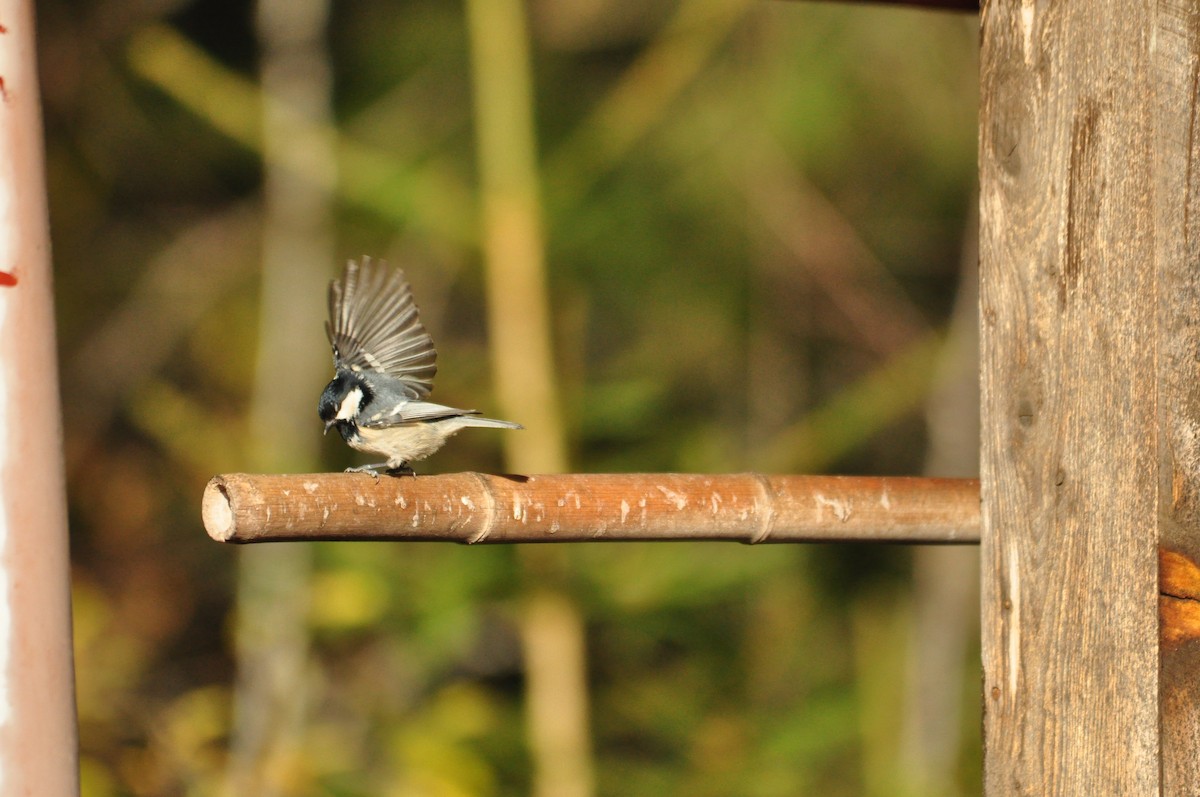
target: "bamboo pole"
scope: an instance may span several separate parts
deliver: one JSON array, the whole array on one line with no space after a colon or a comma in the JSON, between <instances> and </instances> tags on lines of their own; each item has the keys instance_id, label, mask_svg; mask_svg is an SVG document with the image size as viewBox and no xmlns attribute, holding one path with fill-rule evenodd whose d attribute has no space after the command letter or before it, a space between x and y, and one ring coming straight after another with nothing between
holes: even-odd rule
<instances>
[{"instance_id":1,"label":"bamboo pole","mask_svg":"<svg viewBox=\"0 0 1200 797\"><path fill-rule=\"evenodd\" d=\"M67 520L45 181L40 99L37 79L33 3L26 0L0 0L0 794L63 797L79 793L70 607Z\"/></svg>"},{"instance_id":2,"label":"bamboo pole","mask_svg":"<svg viewBox=\"0 0 1200 797\"><path fill-rule=\"evenodd\" d=\"M202 514L207 531L217 541L242 543L305 540L391 540L493 543L589 541L731 541L744 542L865 541L976 544L979 540L979 482L971 479L884 477L646 474L578 474L523 476L497 476L469 472L417 477L373 477L363 474L265 475L231 474L214 477L205 489Z\"/></svg>"}]
</instances>

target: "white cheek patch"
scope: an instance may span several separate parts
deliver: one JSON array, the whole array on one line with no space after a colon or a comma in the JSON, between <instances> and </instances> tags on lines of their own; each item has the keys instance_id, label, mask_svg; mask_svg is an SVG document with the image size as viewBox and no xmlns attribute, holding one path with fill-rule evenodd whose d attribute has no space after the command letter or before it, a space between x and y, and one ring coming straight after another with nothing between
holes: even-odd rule
<instances>
[{"instance_id":1,"label":"white cheek patch","mask_svg":"<svg viewBox=\"0 0 1200 797\"><path fill-rule=\"evenodd\" d=\"M356 386L346 394L341 403L335 418L338 420L352 420L357 416L363 396L362 390Z\"/></svg>"}]
</instances>

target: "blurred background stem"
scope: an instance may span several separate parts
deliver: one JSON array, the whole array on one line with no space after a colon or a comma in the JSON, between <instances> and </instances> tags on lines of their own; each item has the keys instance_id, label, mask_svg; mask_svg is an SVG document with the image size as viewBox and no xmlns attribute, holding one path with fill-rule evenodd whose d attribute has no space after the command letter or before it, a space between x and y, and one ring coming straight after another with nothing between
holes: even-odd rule
<instances>
[{"instance_id":1,"label":"blurred background stem","mask_svg":"<svg viewBox=\"0 0 1200 797\"><path fill-rule=\"evenodd\" d=\"M934 797L961 794L957 781L958 760L966 743L964 729L978 726L977 722L964 722L964 696L975 690L981 673L966 662L979 660L970 653L978 634L979 551L976 547L918 546L913 553L912 620L899 773L907 794ZM929 439L925 469L930 476L978 478L980 426L978 307L978 217L973 212L964 226L961 276L946 343L925 411ZM969 712L978 712L977 701Z\"/></svg>"},{"instance_id":2,"label":"blurred background stem","mask_svg":"<svg viewBox=\"0 0 1200 797\"><path fill-rule=\"evenodd\" d=\"M331 204L336 165L330 131L331 72L323 43L329 8L326 0L259 0L257 17L263 90L264 216L258 359L250 419L254 466L268 472L313 470L318 462L314 393L326 364L316 319L321 318L325 283L334 259ZM303 727L310 700L308 608L310 603L311 544L246 548L239 555L236 620L237 677L227 794L267 797L288 792L287 783L302 761ZM287 164L304 161L309 171L301 175Z\"/></svg>"},{"instance_id":3,"label":"blurred background stem","mask_svg":"<svg viewBox=\"0 0 1200 797\"><path fill-rule=\"evenodd\" d=\"M501 416L524 423L526 431L504 437L507 468L520 473L553 473L567 470L567 456L554 358L536 144L530 43L524 5L520 0L466 0L467 22L470 46L481 203L481 233L493 370ZM550 547L522 549L520 556L527 582L522 595L519 623L525 672L527 733L533 766L533 794L543 797L588 797L593 791L584 626L579 608L564 588L567 551Z\"/></svg>"}]
</instances>

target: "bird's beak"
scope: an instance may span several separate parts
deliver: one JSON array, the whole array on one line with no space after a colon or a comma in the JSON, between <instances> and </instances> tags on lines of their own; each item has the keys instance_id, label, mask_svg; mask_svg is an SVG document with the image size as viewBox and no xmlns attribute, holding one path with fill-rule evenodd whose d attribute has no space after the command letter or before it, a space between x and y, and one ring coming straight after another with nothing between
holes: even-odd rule
<instances>
[{"instance_id":1,"label":"bird's beak","mask_svg":"<svg viewBox=\"0 0 1200 797\"><path fill-rule=\"evenodd\" d=\"M326 435L332 426L336 423L336 419L332 419L325 422L323 434Z\"/></svg>"}]
</instances>

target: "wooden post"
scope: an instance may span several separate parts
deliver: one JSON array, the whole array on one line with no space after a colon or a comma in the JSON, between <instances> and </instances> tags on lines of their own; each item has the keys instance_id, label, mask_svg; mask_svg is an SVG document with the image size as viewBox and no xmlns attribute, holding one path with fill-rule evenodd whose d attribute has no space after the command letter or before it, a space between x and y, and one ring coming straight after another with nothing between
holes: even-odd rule
<instances>
[{"instance_id":1,"label":"wooden post","mask_svg":"<svg viewBox=\"0 0 1200 797\"><path fill-rule=\"evenodd\" d=\"M1158 795L1160 774L1157 540L1166 529L1172 477L1163 470L1170 441L1160 425L1183 408L1170 406L1197 385L1195 331L1186 344L1165 345L1158 317L1196 320L1195 296L1173 294L1163 274L1196 265L1162 260L1188 224L1184 181L1195 184L1191 157L1196 82L1195 9L1115 0L1091 3L1032 3L1002 0L985 4L982 14L980 145L982 398L982 586L985 792L994 795ZM1174 389L1159 371L1161 355L1186 352L1189 386ZM1195 780L1170 793L1196 793ZM1184 478L1196 478L1194 452ZM1170 16L1171 10L1194 21L1188 26Z\"/></svg>"},{"instance_id":2,"label":"wooden post","mask_svg":"<svg viewBox=\"0 0 1200 797\"><path fill-rule=\"evenodd\" d=\"M1198 92L1200 85L1200 5L1181 1L1158 4L1154 18L1151 76L1154 82L1154 155L1155 228L1158 292L1159 449L1160 533L1160 604L1162 616L1160 671L1162 787L1163 795L1190 795L1200 792L1200 569L1200 397L1200 182L1200 139L1197 135Z\"/></svg>"}]
</instances>

